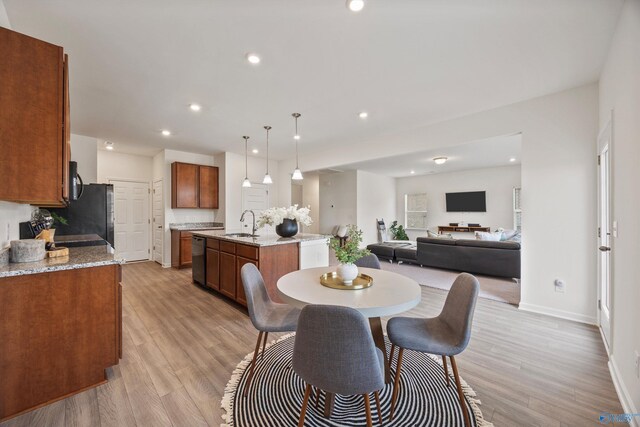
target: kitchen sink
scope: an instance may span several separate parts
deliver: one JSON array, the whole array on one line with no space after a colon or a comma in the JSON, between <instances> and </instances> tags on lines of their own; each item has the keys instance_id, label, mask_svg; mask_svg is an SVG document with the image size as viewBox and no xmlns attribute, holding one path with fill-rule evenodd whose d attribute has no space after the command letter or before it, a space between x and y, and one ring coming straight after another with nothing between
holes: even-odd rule
<instances>
[{"instance_id":1,"label":"kitchen sink","mask_svg":"<svg viewBox=\"0 0 640 427\"><path fill-rule=\"evenodd\" d=\"M252 234L248 233L230 233L228 234L224 234L224 236L231 237L259 237L259 235Z\"/></svg>"}]
</instances>

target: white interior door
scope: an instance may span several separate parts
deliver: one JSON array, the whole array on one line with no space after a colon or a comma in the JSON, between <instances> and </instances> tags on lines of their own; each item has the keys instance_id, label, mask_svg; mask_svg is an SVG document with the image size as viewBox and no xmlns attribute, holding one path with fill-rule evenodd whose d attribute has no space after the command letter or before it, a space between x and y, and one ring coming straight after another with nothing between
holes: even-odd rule
<instances>
[{"instance_id":1,"label":"white interior door","mask_svg":"<svg viewBox=\"0 0 640 427\"><path fill-rule=\"evenodd\" d=\"M257 218L262 211L269 208L269 192L268 185L252 183L252 186L248 188L243 188L242 199L242 210L252 210ZM243 227L243 232L251 232L252 220L251 215L246 215ZM263 232L266 232L271 227L267 226L263 228Z\"/></svg>"},{"instance_id":2,"label":"white interior door","mask_svg":"<svg viewBox=\"0 0 640 427\"><path fill-rule=\"evenodd\" d=\"M611 239L612 235L611 218L611 150L612 137L611 122L609 122L601 134L598 141L598 257L598 290L599 300L598 304L599 314L599 323L607 345L610 346L611 340L611 325L612 309L611 286Z\"/></svg>"},{"instance_id":3,"label":"white interior door","mask_svg":"<svg viewBox=\"0 0 640 427\"><path fill-rule=\"evenodd\" d=\"M149 211L149 184L145 182L110 181L114 186L114 211L115 215L114 230L115 255L128 261L144 260L149 259L150 254L149 245L149 228L150 224Z\"/></svg>"},{"instance_id":4,"label":"white interior door","mask_svg":"<svg viewBox=\"0 0 640 427\"><path fill-rule=\"evenodd\" d=\"M153 260L162 265L163 261L163 250L164 228L164 216L163 193L163 180L158 180L153 182L152 199L152 222Z\"/></svg>"}]
</instances>

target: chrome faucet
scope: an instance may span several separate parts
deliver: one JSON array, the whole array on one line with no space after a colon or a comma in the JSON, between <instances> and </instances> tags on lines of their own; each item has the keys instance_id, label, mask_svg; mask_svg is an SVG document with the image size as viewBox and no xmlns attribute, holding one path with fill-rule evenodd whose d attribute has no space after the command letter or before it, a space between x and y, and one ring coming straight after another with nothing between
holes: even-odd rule
<instances>
[{"instance_id":1,"label":"chrome faucet","mask_svg":"<svg viewBox=\"0 0 640 427\"><path fill-rule=\"evenodd\" d=\"M245 210L242 214L240 218L240 222L244 223L245 215L247 212L251 213L253 221L252 226L252 235L255 235L257 230L256 225L256 220L255 213L251 210Z\"/></svg>"}]
</instances>

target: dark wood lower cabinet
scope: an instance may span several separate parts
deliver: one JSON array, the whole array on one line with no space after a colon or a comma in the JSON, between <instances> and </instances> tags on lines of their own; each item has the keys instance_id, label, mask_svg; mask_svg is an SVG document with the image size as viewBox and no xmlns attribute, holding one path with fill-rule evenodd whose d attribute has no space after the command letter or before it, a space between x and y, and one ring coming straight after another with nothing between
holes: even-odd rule
<instances>
[{"instance_id":1,"label":"dark wood lower cabinet","mask_svg":"<svg viewBox=\"0 0 640 427\"><path fill-rule=\"evenodd\" d=\"M55 401L102 383L106 381L105 368L118 364L122 351L122 303L119 265L109 265L100 267L75 269L2 278L0 284L0 422L26 411Z\"/></svg>"},{"instance_id":2,"label":"dark wood lower cabinet","mask_svg":"<svg viewBox=\"0 0 640 427\"><path fill-rule=\"evenodd\" d=\"M236 298L236 258L235 254L232 254L224 252L220 252L220 284L219 291L226 296L235 300Z\"/></svg>"},{"instance_id":3,"label":"dark wood lower cabinet","mask_svg":"<svg viewBox=\"0 0 640 427\"><path fill-rule=\"evenodd\" d=\"M243 305L247 305L246 297L241 278L241 270L244 265L251 263L257 266L263 277L269 294L274 301L281 302L277 294L276 284L279 278L288 273L299 269L299 245L295 243L269 246L257 246L238 243L223 239L207 237L206 263L207 267L207 286L218 291L224 295Z\"/></svg>"},{"instance_id":4,"label":"dark wood lower cabinet","mask_svg":"<svg viewBox=\"0 0 640 427\"><path fill-rule=\"evenodd\" d=\"M206 285L211 288L216 290L220 290L220 254L219 250L207 248L206 253Z\"/></svg>"}]
</instances>

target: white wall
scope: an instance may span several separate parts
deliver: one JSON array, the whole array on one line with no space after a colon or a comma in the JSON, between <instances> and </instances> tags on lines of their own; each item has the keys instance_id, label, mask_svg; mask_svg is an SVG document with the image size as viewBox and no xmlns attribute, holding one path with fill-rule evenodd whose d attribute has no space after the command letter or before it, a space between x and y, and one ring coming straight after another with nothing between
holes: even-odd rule
<instances>
[{"instance_id":1,"label":"white wall","mask_svg":"<svg viewBox=\"0 0 640 427\"><path fill-rule=\"evenodd\" d=\"M396 208L396 179L391 177L385 176L364 171L357 171L357 225L359 229L363 231L363 246L377 242L378 240L377 224L376 219L384 218L387 226L395 214Z\"/></svg>"},{"instance_id":2,"label":"white wall","mask_svg":"<svg viewBox=\"0 0 640 427\"><path fill-rule=\"evenodd\" d=\"M153 161L152 157L122 153L114 151L97 150L97 182L102 183L108 183L109 179L116 180L137 181L148 182L150 185L153 178Z\"/></svg>"},{"instance_id":3,"label":"white wall","mask_svg":"<svg viewBox=\"0 0 640 427\"><path fill-rule=\"evenodd\" d=\"M11 28L8 16L4 5L3 0L0 0L0 27Z\"/></svg>"},{"instance_id":4,"label":"white wall","mask_svg":"<svg viewBox=\"0 0 640 427\"><path fill-rule=\"evenodd\" d=\"M19 239L19 222L23 222L29 220L34 209L32 206L26 204L22 204L0 201L0 250L8 246L9 246L11 240L15 240Z\"/></svg>"},{"instance_id":5,"label":"white wall","mask_svg":"<svg viewBox=\"0 0 640 427\"><path fill-rule=\"evenodd\" d=\"M325 234L330 234L336 225L357 224L357 171L348 171L346 172L320 175L319 180L319 202L320 206L319 213L319 232Z\"/></svg>"},{"instance_id":6,"label":"white wall","mask_svg":"<svg viewBox=\"0 0 640 427\"><path fill-rule=\"evenodd\" d=\"M600 79L600 127L604 128L613 109L613 146L612 151L613 169L613 218L618 224L618 237L613 237L611 255L613 272L612 291L613 305L611 363L612 372L625 412L636 413L640 410L640 379L636 376L634 351L640 352L640 311L637 306L640 301L640 288L638 281L640 274L640 223L637 218L640 207L640 194L636 186L640 181L640 170L637 165L640 157L640 0L626 0ZM635 418L636 425L640 425L640 420Z\"/></svg>"},{"instance_id":7,"label":"white wall","mask_svg":"<svg viewBox=\"0 0 640 427\"><path fill-rule=\"evenodd\" d=\"M98 139L81 135L71 134L71 160L78 162L78 172L85 184L94 183L98 182L97 179L97 145Z\"/></svg>"},{"instance_id":8,"label":"white wall","mask_svg":"<svg viewBox=\"0 0 640 427\"><path fill-rule=\"evenodd\" d=\"M521 186L521 169L520 165L500 167L408 177L396 179L397 191L395 217L386 219L387 228L394 219L404 225L404 194L427 193L427 214L428 228L435 229L440 225L447 225L451 222L479 223L483 226L488 226L493 230L500 227L509 229L513 227L513 209L512 188ZM446 212L445 193L450 192L463 192L466 191L486 191L487 212L474 212L460 213ZM425 230L406 230L411 240L427 235ZM466 238L474 238L468 232L455 237Z\"/></svg>"},{"instance_id":9,"label":"white wall","mask_svg":"<svg viewBox=\"0 0 640 427\"><path fill-rule=\"evenodd\" d=\"M362 151L362 146L340 146L340 163L345 164L426 150L430 148L445 147L496 136L522 133L522 187L526 189L523 193L522 205L526 213L523 217L522 282L522 299L521 308L585 322L596 323L596 244L594 232L596 228L596 172L594 160L598 123L598 85L590 84L561 92L433 124L378 136L367 141L367 149ZM304 170L316 170L337 167L334 147L321 146L316 149L309 147L299 159ZM567 286L565 293L555 293L553 281L557 278L565 279Z\"/></svg>"},{"instance_id":10,"label":"white wall","mask_svg":"<svg viewBox=\"0 0 640 427\"><path fill-rule=\"evenodd\" d=\"M318 174L308 173L304 175L302 187L302 207L310 207L310 216L313 222L309 227L302 226L302 230L306 233L318 234L320 227L319 217L320 211L320 203L319 196L320 182Z\"/></svg>"}]
</instances>

